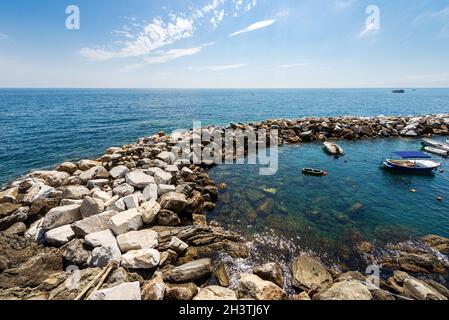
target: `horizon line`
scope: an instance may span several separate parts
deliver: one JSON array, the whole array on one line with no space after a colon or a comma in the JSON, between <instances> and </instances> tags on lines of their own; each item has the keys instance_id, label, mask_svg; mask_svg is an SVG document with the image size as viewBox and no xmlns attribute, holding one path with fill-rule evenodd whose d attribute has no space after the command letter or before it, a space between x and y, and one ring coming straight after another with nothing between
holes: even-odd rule
<instances>
[{"instance_id":1,"label":"horizon line","mask_svg":"<svg viewBox=\"0 0 449 320\"><path fill-rule=\"evenodd\" d=\"M449 86L445 87L422 86L392 87L322 87L46 87L20 87L0 87L0 90L6 90L35 89L72 90L145 90L303 90L312 89L321 90L332 89L336 90L353 89L383 89L387 90L396 89L406 89L410 90L419 89L449 89Z\"/></svg>"}]
</instances>

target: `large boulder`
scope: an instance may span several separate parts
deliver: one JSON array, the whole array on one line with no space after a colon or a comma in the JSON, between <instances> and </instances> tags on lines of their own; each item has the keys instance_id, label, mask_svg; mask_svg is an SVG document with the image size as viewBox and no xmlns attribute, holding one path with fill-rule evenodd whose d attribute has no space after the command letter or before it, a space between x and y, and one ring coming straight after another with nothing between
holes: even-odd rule
<instances>
[{"instance_id":1,"label":"large boulder","mask_svg":"<svg viewBox=\"0 0 449 320\"><path fill-rule=\"evenodd\" d=\"M115 237L113 233L108 229L109 230L105 230L92 233L85 236L85 243L90 246L93 247L97 247L101 246L108 247L118 247L116 238Z\"/></svg>"},{"instance_id":2,"label":"large boulder","mask_svg":"<svg viewBox=\"0 0 449 320\"><path fill-rule=\"evenodd\" d=\"M100 166L101 164L101 162L92 160L81 160L77 162L77 165L80 170L84 171L96 166Z\"/></svg>"},{"instance_id":3,"label":"large boulder","mask_svg":"<svg viewBox=\"0 0 449 320\"><path fill-rule=\"evenodd\" d=\"M283 300L287 298L286 293L279 287L273 283L262 279L256 275L252 274L241 274L238 285L238 294L239 298L247 299L266 300Z\"/></svg>"},{"instance_id":4,"label":"large boulder","mask_svg":"<svg viewBox=\"0 0 449 320\"><path fill-rule=\"evenodd\" d=\"M45 239L49 244L55 246L59 246L57 247L64 245L69 242L69 241L75 237L75 234L72 229L70 225L66 225L56 228L50 230L45 233Z\"/></svg>"},{"instance_id":5,"label":"large boulder","mask_svg":"<svg viewBox=\"0 0 449 320\"><path fill-rule=\"evenodd\" d=\"M185 194L181 193L174 192L170 192L165 194L160 198L160 204L162 208L168 210L172 211L176 213L180 213L185 207L187 204L187 200Z\"/></svg>"},{"instance_id":6,"label":"large boulder","mask_svg":"<svg viewBox=\"0 0 449 320\"><path fill-rule=\"evenodd\" d=\"M125 211L121 212L112 217L109 221L109 226L112 231L117 235L119 235L131 231L139 230L143 226L142 215L137 209L132 209Z\"/></svg>"},{"instance_id":7,"label":"large boulder","mask_svg":"<svg viewBox=\"0 0 449 320\"><path fill-rule=\"evenodd\" d=\"M315 300L371 300L372 298L370 291L365 285L358 281L352 280L347 280L335 283L329 288L314 295L313 298Z\"/></svg>"},{"instance_id":8,"label":"large boulder","mask_svg":"<svg viewBox=\"0 0 449 320\"><path fill-rule=\"evenodd\" d=\"M127 183L130 185L140 189L144 189L147 185L154 183L155 183L155 181L153 177L144 173L144 172L140 170L136 170L126 174L125 178Z\"/></svg>"},{"instance_id":9,"label":"large boulder","mask_svg":"<svg viewBox=\"0 0 449 320\"><path fill-rule=\"evenodd\" d=\"M119 213L112 210L108 211L77 221L72 224L72 228L77 235L83 237L89 234L109 229L108 223L111 217Z\"/></svg>"},{"instance_id":10,"label":"large boulder","mask_svg":"<svg viewBox=\"0 0 449 320\"><path fill-rule=\"evenodd\" d=\"M329 287L333 284L333 280L331 275L327 269L323 266L315 259L306 255L302 255L296 258L292 263L291 270L292 268L292 285L297 288L309 291L310 290L316 290L318 291Z\"/></svg>"},{"instance_id":11,"label":"large boulder","mask_svg":"<svg viewBox=\"0 0 449 320\"><path fill-rule=\"evenodd\" d=\"M122 255L121 264L124 268L137 269L150 269L158 266L160 259L160 255L158 251L154 249L141 249L139 250L133 250L126 253Z\"/></svg>"},{"instance_id":12,"label":"large boulder","mask_svg":"<svg viewBox=\"0 0 449 320\"><path fill-rule=\"evenodd\" d=\"M136 282L129 283L123 283L117 286L111 288L99 290L89 297L89 300L141 300L140 284L137 280Z\"/></svg>"},{"instance_id":13,"label":"large boulder","mask_svg":"<svg viewBox=\"0 0 449 320\"><path fill-rule=\"evenodd\" d=\"M14 188L7 189L1 192L0 193L0 203L14 203L18 194L18 188L16 187L12 187Z\"/></svg>"},{"instance_id":14,"label":"large boulder","mask_svg":"<svg viewBox=\"0 0 449 320\"><path fill-rule=\"evenodd\" d=\"M434 250L438 251L443 254L448 255L449 255L449 239L436 235L428 235L422 238L422 239L427 245L431 246Z\"/></svg>"},{"instance_id":15,"label":"large boulder","mask_svg":"<svg viewBox=\"0 0 449 320\"><path fill-rule=\"evenodd\" d=\"M96 177L100 175L105 175L107 174L107 170L102 166L95 166L83 172L79 175L79 177L82 181L86 182L95 178Z\"/></svg>"},{"instance_id":16,"label":"large boulder","mask_svg":"<svg viewBox=\"0 0 449 320\"><path fill-rule=\"evenodd\" d=\"M198 294L192 299L194 300L237 300L237 296L235 292L231 289L225 288L218 286L209 286L204 288L200 288L200 290Z\"/></svg>"},{"instance_id":17,"label":"large boulder","mask_svg":"<svg viewBox=\"0 0 449 320\"><path fill-rule=\"evenodd\" d=\"M87 218L98 214L104 211L104 205L103 201L99 199L95 199L88 196L86 196L83 200L80 207L80 212L83 218Z\"/></svg>"},{"instance_id":18,"label":"large boulder","mask_svg":"<svg viewBox=\"0 0 449 320\"><path fill-rule=\"evenodd\" d=\"M65 162L56 167L56 170L68 173L68 174L72 174L78 169L76 165L74 163L70 162Z\"/></svg>"},{"instance_id":19,"label":"large boulder","mask_svg":"<svg viewBox=\"0 0 449 320\"><path fill-rule=\"evenodd\" d=\"M82 217L80 211L80 205L71 205L58 207L51 209L46 215L43 220L42 224L42 228L48 230L56 228L65 225L70 224L81 219Z\"/></svg>"},{"instance_id":20,"label":"large boulder","mask_svg":"<svg viewBox=\"0 0 449 320\"><path fill-rule=\"evenodd\" d=\"M86 186L76 185L71 185L73 186L68 186L63 190L62 197L64 199L70 199L79 200L83 199L86 195L90 194L90 190L85 187Z\"/></svg>"},{"instance_id":21,"label":"large boulder","mask_svg":"<svg viewBox=\"0 0 449 320\"><path fill-rule=\"evenodd\" d=\"M195 280L200 279L211 273L212 269L211 259L207 258L196 260L191 262L178 266L172 269L169 274L171 279L175 282L186 282Z\"/></svg>"},{"instance_id":22,"label":"large boulder","mask_svg":"<svg viewBox=\"0 0 449 320\"><path fill-rule=\"evenodd\" d=\"M274 262L272 263L268 263L253 269L253 273L257 275L264 280L270 281L276 284L283 289L284 283L283 270L279 264Z\"/></svg>"},{"instance_id":23,"label":"large boulder","mask_svg":"<svg viewBox=\"0 0 449 320\"><path fill-rule=\"evenodd\" d=\"M172 183L173 176L169 173L162 170L157 172L154 175L155 182L158 184L164 184L168 185Z\"/></svg>"},{"instance_id":24,"label":"large boulder","mask_svg":"<svg viewBox=\"0 0 449 320\"><path fill-rule=\"evenodd\" d=\"M127 173L129 172L129 170L126 166L122 165L118 165L120 166L113 167L109 172L111 177L114 179L124 178Z\"/></svg>"},{"instance_id":25,"label":"large boulder","mask_svg":"<svg viewBox=\"0 0 449 320\"><path fill-rule=\"evenodd\" d=\"M152 230L146 229L144 230L136 231L132 231L122 234L118 235L117 240L119 246L123 254L132 250L147 249L155 248L158 244L158 233Z\"/></svg>"}]
</instances>

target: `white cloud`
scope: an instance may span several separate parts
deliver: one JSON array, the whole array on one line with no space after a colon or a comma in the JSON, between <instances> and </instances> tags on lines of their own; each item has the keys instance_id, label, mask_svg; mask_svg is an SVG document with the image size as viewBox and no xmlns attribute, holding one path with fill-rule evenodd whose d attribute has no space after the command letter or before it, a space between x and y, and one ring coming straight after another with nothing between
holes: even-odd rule
<instances>
[{"instance_id":1,"label":"white cloud","mask_svg":"<svg viewBox=\"0 0 449 320\"><path fill-rule=\"evenodd\" d=\"M271 19L273 20L265 20L257 22L243 29L233 33L228 36L230 37L234 37L241 34L254 31L260 29L265 28L273 24L278 20L274 19Z\"/></svg>"},{"instance_id":2,"label":"white cloud","mask_svg":"<svg viewBox=\"0 0 449 320\"><path fill-rule=\"evenodd\" d=\"M448 37L449 35L449 6L440 10L434 11L428 11L418 16L414 19L414 23L417 23L422 21L423 20L428 20L437 21L440 23L442 22L443 24L441 28L437 34L437 37Z\"/></svg>"},{"instance_id":3,"label":"white cloud","mask_svg":"<svg viewBox=\"0 0 449 320\"><path fill-rule=\"evenodd\" d=\"M220 11L216 11L214 15L211 19L210 21L215 28L223 21L225 14L225 13L224 9Z\"/></svg>"},{"instance_id":4,"label":"white cloud","mask_svg":"<svg viewBox=\"0 0 449 320\"><path fill-rule=\"evenodd\" d=\"M245 64L241 63L243 64L239 64L221 65L212 66L202 67L193 67L189 68L192 70L201 71L214 71L214 72L241 68L247 66L247 64Z\"/></svg>"}]
</instances>

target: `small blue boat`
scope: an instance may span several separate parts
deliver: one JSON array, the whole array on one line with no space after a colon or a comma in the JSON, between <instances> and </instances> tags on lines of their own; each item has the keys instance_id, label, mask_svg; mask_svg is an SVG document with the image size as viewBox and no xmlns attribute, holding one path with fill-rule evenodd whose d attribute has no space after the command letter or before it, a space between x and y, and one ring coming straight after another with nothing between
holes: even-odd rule
<instances>
[{"instance_id":1,"label":"small blue boat","mask_svg":"<svg viewBox=\"0 0 449 320\"><path fill-rule=\"evenodd\" d=\"M435 160L431 159L431 156L425 153L418 151L397 151L392 153L401 159L387 159L382 162L385 168L391 169L404 172L427 173L438 169L441 165L441 163Z\"/></svg>"}]
</instances>

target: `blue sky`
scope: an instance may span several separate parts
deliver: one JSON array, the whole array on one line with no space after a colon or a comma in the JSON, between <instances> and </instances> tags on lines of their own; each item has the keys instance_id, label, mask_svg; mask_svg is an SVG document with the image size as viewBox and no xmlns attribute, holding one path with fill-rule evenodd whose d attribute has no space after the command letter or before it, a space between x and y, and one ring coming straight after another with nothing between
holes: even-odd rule
<instances>
[{"instance_id":1,"label":"blue sky","mask_svg":"<svg viewBox=\"0 0 449 320\"><path fill-rule=\"evenodd\" d=\"M427 87L449 87L449 2L445 0L194 0L187 1L177 0L70 0L28 0L4 1L0 1L0 87L25 87L198 88L254 88ZM80 30L67 30L65 26L67 16L65 10L68 5L77 5L80 10ZM377 5L380 15L373 22L366 10L369 5Z\"/></svg>"}]
</instances>

